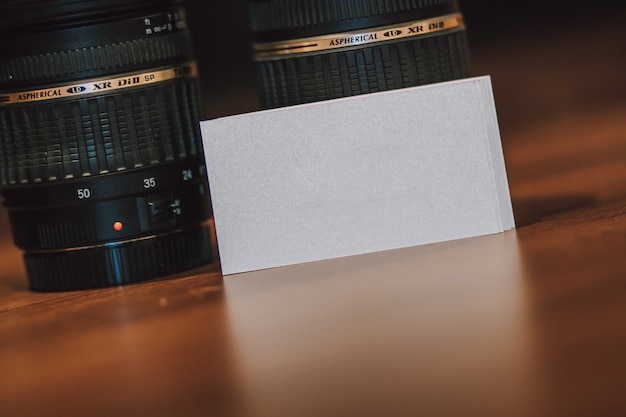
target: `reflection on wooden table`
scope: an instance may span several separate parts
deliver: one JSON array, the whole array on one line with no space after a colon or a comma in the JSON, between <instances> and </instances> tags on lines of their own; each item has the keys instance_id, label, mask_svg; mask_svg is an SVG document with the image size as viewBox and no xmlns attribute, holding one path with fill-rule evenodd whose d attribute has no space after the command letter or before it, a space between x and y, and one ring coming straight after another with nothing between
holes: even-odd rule
<instances>
[{"instance_id":1,"label":"reflection on wooden table","mask_svg":"<svg viewBox=\"0 0 626 417\"><path fill-rule=\"evenodd\" d=\"M346 416L618 416L626 414L626 255L626 93L622 75L626 64L619 24L601 26L593 39L583 39L571 33L555 34L539 42L508 43L514 54L496 44L474 52L475 74L492 74L518 230L502 234L221 278L217 264L178 277L125 287L83 292L45 294L29 292L19 253L12 245L4 211L2 219L0 298L0 416ZM578 61L580 47L587 51L585 63Z\"/></svg>"}]
</instances>

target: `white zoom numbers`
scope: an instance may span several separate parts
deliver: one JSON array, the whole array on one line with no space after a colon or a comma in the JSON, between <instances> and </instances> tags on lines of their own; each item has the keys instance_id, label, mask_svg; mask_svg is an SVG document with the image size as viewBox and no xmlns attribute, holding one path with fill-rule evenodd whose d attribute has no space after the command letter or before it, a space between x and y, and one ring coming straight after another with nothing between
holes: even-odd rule
<instances>
[{"instance_id":1,"label":"white zoom numbers","mask_svg":"<svg viewBox=\"0 0 626 417\"><path fill-rule=\"evenodd\" d=\"M154 177L149 177L151 178L145 178L143 181L143 187L146 189L151 189L156 187L156 181Z\"/></svg>"},{"instance_id":2,"label":"white zoom numbers","mask_svg":"<svg viewBox=\"0 0 626 417\"><path fill-rule=\"evenodd\" d=\"M82 189L78 189L77 192L77 196L79 200L85 200L90 198L91 197L91 193L90 189L86 188Z\"/></svg>"}]
</instances>

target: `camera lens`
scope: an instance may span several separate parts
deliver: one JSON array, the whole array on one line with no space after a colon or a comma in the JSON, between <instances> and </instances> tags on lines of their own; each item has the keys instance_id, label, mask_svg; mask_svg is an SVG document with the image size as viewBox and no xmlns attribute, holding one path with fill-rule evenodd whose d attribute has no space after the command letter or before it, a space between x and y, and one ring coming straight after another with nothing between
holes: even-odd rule
<instances>
[{"instance_id":1,"label":"camera lens","mask_svg":"<svg viewBox=\"0 0 626 417\"><path fill-rule=\"evenodd\" d=\"M15 244L22 249L31 289L46 291L75 290L132 283L180 272L213 261L210 227L211 207L198 123L197 72L184 10L178 0L128 0L0 0L0 190L9 214Z\"/></svg>"},{"instance_id":2,"label":"camera lens","mask_svg":"<svg viewBox=\"0 0 626 417\"><path fill-rule=\"evenodd\" d=\"M332 0L328 1L306 0L250 0L249 6L261 107L268 108L291 105L458 79L470 75L464 23L457 1L443 0Z\"/></svg>"}]
</instances>

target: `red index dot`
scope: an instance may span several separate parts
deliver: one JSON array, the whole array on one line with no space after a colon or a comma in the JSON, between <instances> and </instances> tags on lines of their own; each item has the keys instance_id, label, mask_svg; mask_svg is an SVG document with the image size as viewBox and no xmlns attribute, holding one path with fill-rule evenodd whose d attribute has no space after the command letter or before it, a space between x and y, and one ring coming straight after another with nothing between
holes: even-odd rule
<instances>
[{"instance_id":1,"label":"red index dot","mask_svg":"<svg viewBox=\"0 0 626 417\"><path fill-rule=\"evenodd\" d=\"M113 229L116 231L121 231L123 228L123 223L119 221L118 221L113 224Z\"/></svg>"}]
</instances>

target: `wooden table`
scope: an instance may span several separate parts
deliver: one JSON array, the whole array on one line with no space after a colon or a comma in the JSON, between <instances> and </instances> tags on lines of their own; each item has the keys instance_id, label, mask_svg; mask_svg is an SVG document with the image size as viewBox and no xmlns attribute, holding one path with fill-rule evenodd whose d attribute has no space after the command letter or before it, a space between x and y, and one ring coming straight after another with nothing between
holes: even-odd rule
<instances>
[{"instance_id":1,"label":"wooden table","mask_svg":"<svg viewBox=\"0 0 626 417\"><path fill-rule=\"evenodd\" d=\"M474 47L473 58L475 75L492 74L518 230L496 235L314 263L222 278L217 264L170 279L110 289L52 294L29 293L19 251L12 246L4 211L1 218L0 325L0 417L37 416L300 416L626 416L626 87L623 79L626 62L621 19L614 19L584 33L547 31L543 37L511 36L505 43L494 38Z\"/></svg>"}]
</instances>

